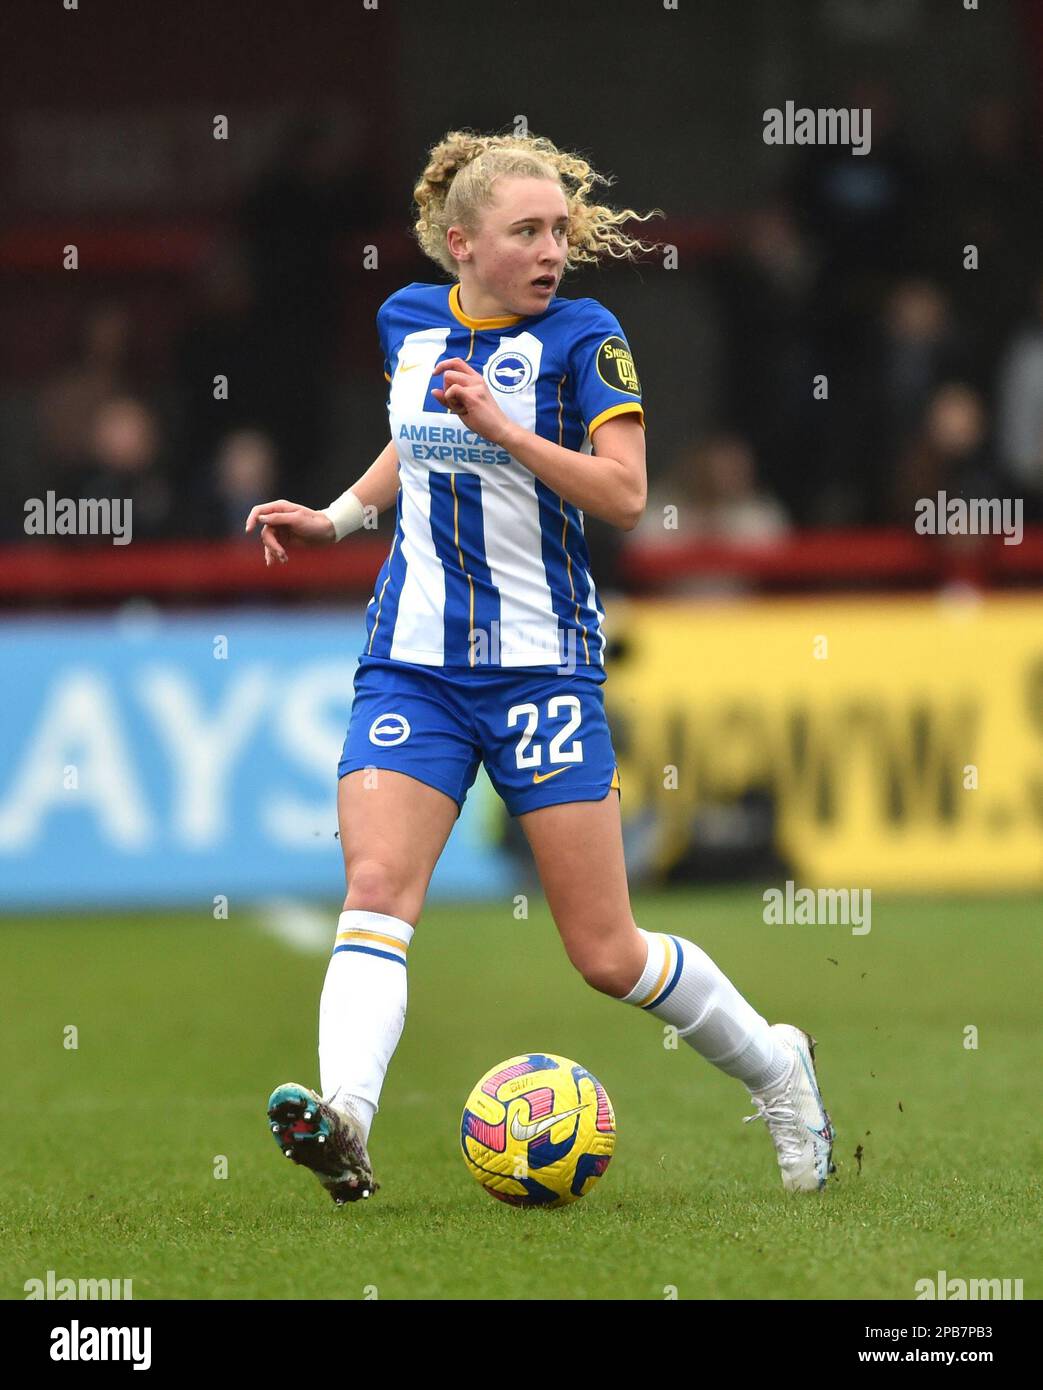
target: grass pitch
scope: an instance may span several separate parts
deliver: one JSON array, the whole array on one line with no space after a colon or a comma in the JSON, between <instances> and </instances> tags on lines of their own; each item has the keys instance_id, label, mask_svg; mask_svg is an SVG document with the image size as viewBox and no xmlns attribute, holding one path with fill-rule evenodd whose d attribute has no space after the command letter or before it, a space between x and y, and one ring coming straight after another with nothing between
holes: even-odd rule
<instances>
[{"instance_id":1,"label":"grass pitch","mask_svg":"<svg viewBox=\"0 0 1043 1390\"><path fill-rule=\"evenodd\" d=\"M1038 1066L1038 900L878 901L868 936L840 926L764 926L759 892L739 890L638 897L637 922L699 942L770 1021L796 1022L818 1037L819 1078L838 1133L838 1178L824 1196L787 1197L764 1125L739 1123L752 1110L745 1089L681 1046L665 1050L659 1021L595 993L571 970L543 905L516 922L509 904L428 908L410 948L409 1013L370 1140L380 1191L370 1202L335 1209L312 1175L283 1160L266 1125L268 1091L285 1079L317 1084L317 1006L327 953L296 951L262 933L246 914L218 923L203 914L7 920L0 925L4 956L5 1141L0 1154L0 1297L20 1299L28 1278L131 1278L134 1298L496 1299L833 1298L913 1299L918 1278L1022 1278L1026 1300L1043 1294L1038 1220L1043 1150L1033 1078ZM489 1199L466 1172L458 1146L459 1114L472 1083L496 1061L526 1050L554 1051L584 1062L610 1091L620 1132L612 1165L587 1199L561 1211L517 1210ZM68 1024L78 1029L77 1048L64 1046Z\"/></svg>"}]
</instances>

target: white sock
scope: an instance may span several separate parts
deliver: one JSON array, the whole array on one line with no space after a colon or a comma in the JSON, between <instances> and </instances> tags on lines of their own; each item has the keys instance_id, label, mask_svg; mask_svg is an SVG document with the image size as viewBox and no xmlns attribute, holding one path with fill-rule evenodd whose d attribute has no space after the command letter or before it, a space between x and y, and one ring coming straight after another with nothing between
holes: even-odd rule
<instances>
[{"instance_id":1,"label":"white sock","mask_svg":"<svg viewBox=\"0 0 1043 1390\"><path fill-rule=\"evenodd\" d=\"M772 1036L767 1022L744 999L704 951L686 939L638 930L649 945L646 965L635 987L622 1001L637 1005L678 1028L678 1036L719 1069L742 1080L751 1091L779 1081L791 1067L792 1057Z\"/></svg>"},{"instance_id":2,"label":"white sock","mask_svg":"<svg viewBox=\"0 0 1043 1390\"><path fill-rule=\"evenodd\" d=\"M404 921L382 913L351 909L340 914L336 939L321 994L319 1017L319 1059L322 1096L327 1102L351 1111L361 1124L367 1142L386 1072L403 1030L407 1000L406 955L414 928Z\"/></svg>"}]
</instances>

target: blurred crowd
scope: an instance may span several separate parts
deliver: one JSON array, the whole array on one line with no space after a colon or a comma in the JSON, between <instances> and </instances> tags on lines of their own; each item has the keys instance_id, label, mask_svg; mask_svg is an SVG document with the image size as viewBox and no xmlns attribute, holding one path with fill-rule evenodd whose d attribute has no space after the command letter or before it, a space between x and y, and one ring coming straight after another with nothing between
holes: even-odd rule
<instances>
[{"instance_id":1,"label":"blurred crowd","mask_svg":"<svg viewBox=\"0 0 1043 1390\"><path fill-rule=\"evenodd\" d=\"M935 494L1024 497L1026 522L1043 518L1043 197L1034 132L1014 102L1000 97L977 100L951 157L926 167L915 159L886 89L853 92L851 101L873 109L873 149L866 159L834 146L802 149L771 200L737 219L728 250L696 266L712 296L720 365L714 425L698 438L658 440L650 455L650 507L632 539L663 544L694 539L771 541L795 527L912 524L914 501ZM120 296L109 295L86 310L72 359L35 391L30 472L34 487L64 496L133 497L136 538L238 536L250 505L279 494L315 501L312 485L337 444L331 389L348 285L339 250L347 231L381 225L390 215L354 150L331 130L305 122L295 125L231 222L230 237L187 288L186 310L170 353L172 373L159 387L139 378L136 343L143 326ZM234 384L226 399L214 398L213 379L223 375Z\"/></svg>"},{"instance_id":2,"label":"blurred crowd","mask_svg":"<svg viewBox=\"0 0 1043 1390\"><path fill-rule=\"evenodd\" d=\"M851 92L851 105L869 105L874 115L872 156L854 159L844 147L808 147L774 202L745 218L730 254L718 259L712 271L723 344L722 423L743 437L755 460L747 490L775 497L797 525L910 524L914 499L944 490L952 496L1024 496L1027 513L1039 517L1043 483L1043 202L1036 132L1009 98L981 98L969 110L961 142L949 159L925 165L914 158L886 88L862 85ZM687 475L696 489L714 485L708 476L700 480L697 445Z\"/></svg>"},{"instance_id":3,"label":"blurred crowd","mask_svg":"<svg viewBox=\"0 0 1043 1390\"><path fill-rule=\"evenodd\" d=\"M241 535L249 506L289 491L308 497L323 459L333 449L331 403L348 287L342 248L351 231L379 226L387 212L350 125L304 119L294 121L229 222L227 236L186 286L184 315L164 353L170 369L159 383L142 372L138 348L146 326L125 299L108 294L85 311L71 359L35 392L29 474L34 487L68 497L124 497L132 499L135 538L217 538Z\"/></svg>"}]
</instances>

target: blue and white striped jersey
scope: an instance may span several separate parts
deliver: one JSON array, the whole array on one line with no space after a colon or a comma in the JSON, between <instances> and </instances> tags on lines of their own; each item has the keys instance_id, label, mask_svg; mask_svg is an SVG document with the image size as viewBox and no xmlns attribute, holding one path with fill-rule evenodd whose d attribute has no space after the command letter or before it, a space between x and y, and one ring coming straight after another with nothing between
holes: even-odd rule
<instances>
[{"instance_id":1,"label":"blue and white striped jersey","mask_svg":"<svg viewBox=\"0 0 1043 1390\"><path fill-rule=\"evenodd\" d=\"M365 654L424 665L458 668L576 665L603 680L604 653L603 616L590 570L582 515L501 448L484 440L430 394L444 382L431 371L440 360L457 355L482 373L504 414L526 428L571 450L592 453L591 433L604 421L625 411L643 415L638 377L618 320L594 299L553 298L540 315L473 319L459 308L459 286L412 283L386 299L376 317L385 360L390 427L401 465L395 535L368 608Z\"/></svg>"}]
</instances>

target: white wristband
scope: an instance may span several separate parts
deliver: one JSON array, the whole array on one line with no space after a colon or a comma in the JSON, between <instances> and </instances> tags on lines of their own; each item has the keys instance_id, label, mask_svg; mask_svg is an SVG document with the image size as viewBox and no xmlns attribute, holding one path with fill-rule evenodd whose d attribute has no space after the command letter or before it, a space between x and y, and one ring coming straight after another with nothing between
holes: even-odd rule
<instances>
[{"instance_id":1,"label":"white wristband","mask_svg":"<svg viewBox=\"0 0 1043 1390\"><path fill-rule=\"evenodd\" d=\"M320 510L331 521L334 527L336 541L340 541L344 536L363 526L365 518L365 509L363 505L352 491L346 490L327 507Z\"/></svg>"}]
</instances>

